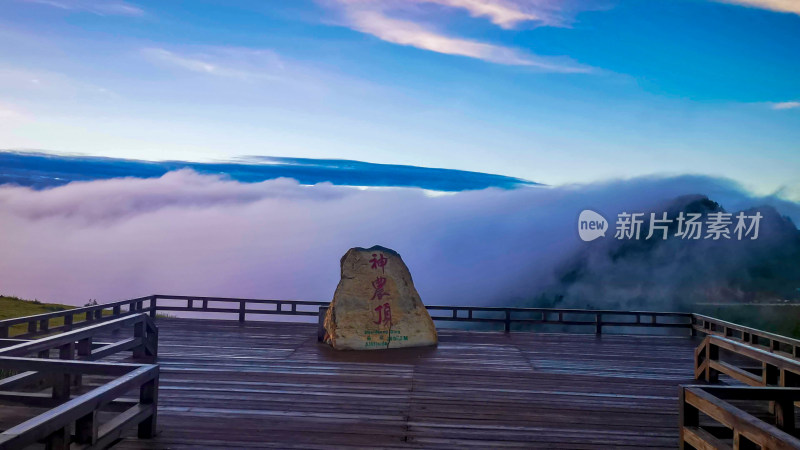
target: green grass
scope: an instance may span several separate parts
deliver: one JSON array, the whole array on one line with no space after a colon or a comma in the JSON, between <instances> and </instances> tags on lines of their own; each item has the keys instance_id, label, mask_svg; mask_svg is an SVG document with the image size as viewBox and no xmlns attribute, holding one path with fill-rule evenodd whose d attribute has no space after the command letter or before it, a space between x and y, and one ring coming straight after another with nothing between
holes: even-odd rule
<instances>
[{"instance_id":1,"label":"green grass","mask_svg":"<svg viewBox=\"0 0 800 450\"><path fill-rule=\"evenodd\" d=\"M11 296L0 296L0 320L29 316L53 312L75 309L76 306L52 303L43 303L36 300L26 300ZM23 323L9 327L9 337L12 338L17 335L27 333L27 324ZM53 318L49 320L49 327L54 328L64 324L64 319L60 317L58 318ZM16 372L0 369L0 379L10 376ZM169 318L173 316L166 314L158 314L156 318ZM113 311L103 311L103 316L113 315ZM83 320L77 318L74 320Z\"/></svg>"},{"instance_id":2,"label":"green grass","mask_svg":"<svg viewBox=\"0 0 800 450\"><path fill-rule=\"evenodd\" d=\"M24 300L16 297L4 296L0 296L0 320L42 314L51 312L62 311L75 308L75 306L51 303L44 303L34 300ZM10 327L9 332L10 337L27 332L27 324L23 323ZM49 325L51 328L63 325L63 318L50 319Z\"/></svg>"},{"instance_id":3,"label":"green grass","mask_svg":"<svg viewBox=\"0 0 800 450\"><path fill-rule=\"evenodd\" d=\"M76 306L52 303L43 303L36 300L26 300L11 296L0 296L0 320L29 316L53 312L75 309ZM10 327L9 332L9 337L27 332L27 324L23 323ZM52 318L49 322L49 327L54 328L64 324L63 318ZM173 315L161 313L156 316L158 318L173 318ZM112 311L106 310L102 312L104 316L113 315ZM77 321L84 319L80 316L73 319Z\"/></svg>"},{"instance_id":4,"label":"green grass","mask_svg":"<svg viewBox=\"0 0 800 450\"><path fill-rule=\"evenodd\" d=\"M8 296L0 296L0 320L66 310L75 308L74 306L55 304L42 303L36 300L30 301ZM10 327L9 331L10 337L27 332L27 324L19 324ZM50 326L53 327L63 325L63 318L50 319ZM0 379L16 374L16 371L6 370L0 370Z\"/></svg>"}]
</instances>

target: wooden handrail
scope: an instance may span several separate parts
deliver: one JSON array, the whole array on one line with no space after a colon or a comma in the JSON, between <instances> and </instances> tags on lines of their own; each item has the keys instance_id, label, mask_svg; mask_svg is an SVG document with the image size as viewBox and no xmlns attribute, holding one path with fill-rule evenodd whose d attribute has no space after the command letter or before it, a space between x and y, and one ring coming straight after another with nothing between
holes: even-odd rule
<instances>
[{"instance_id":1,"label":"wooden handrail","mask_svg":"<svg viewBox=\"0 0 800 450\"><path fill-rule=\"evenodd\" d=\"M154 358L157 354L157 328L148 314L135 313L98 324L36 340L25 341L0 349L0 369L9 369L20 373L0 379L0 401L52 408L46 412L0 434L0 449L20 449L39 441L45 442L48 448L69 449L72 443L93 448L103 448L117 440L130 425L139 424L139 437L152 437L155 432L158 370L158 365L91 362L115 353L132 350L134 358ZM70 399L72 386L81 385L82 375L102 375L117 378L83 395ZM123 328L131 328L133 336L119 341L96 346L91 342L96 335ZM97 411L110 403L125 407L122 413L101 425L97 424ZM36 383L39 391L47 385L41 385L42 380L52 383L52 395L43 395L37 392L10 392ZM114 400L134 388L140 389L140 401L131 403ZM59 360L47 359L53 349L58 349ZM24 357L36 353L40 358Z\"/></svg>"},{"instance_id":2,"label":"wooden handrail","mask_svg":"<svg viewBox=\"0 0 800 450\"><path fill-rule=\"evenodd\" d=\"M65 345L74 344L79 345L83 341L96 335L101 332L113 331L130 326L143 328L144 334L138 337L137 344L144 347L144 351L148 352L145 339L149 334L157 333L157 328L148 315L139 313L101 323L76 330L39 339L27 341L10 347L0 348L0 356L23 356L53 349L59 349ZM78 355L85 357L79 359L100 359L95 356L94 358L90 354ZM156 337L150 337L152 341Z\"/></svg>"},{"instance_id":3,"label":"wooden handrail","mask_svg":"<svg viewBox=\"0 0 800 450\"><path fill-rule=\"evenodd\" d=\"M148 315L140 313L135 315L124 317L65 333L36 340L27 341L8 347L0 349L0 357L22 357L36 354L41 358L48 358L52 350L58 350L59 360L83 360L94 361L119 352L132 351L133 357L139 359L147 358L154 359L157 355L158 329ZM0 391L38 383L47 378L43 372L27 371L0 381ZM115 331L127 327L131 327L133 336L118 341L97 346L93 345L93 338L100 333ZM7 367L19 371L30 370L23 367ZM81 385L81 377L75 377L74 384Z\"/></svg>"},{"instance_id":4,"label":"wooden handrail","mask_svg":"<svg viewBox=\"0 0 800 450\"><path fill-rule=\"evenodd\" d=\"M0 450L22 449L38 442L45 442L48 448L57 449L69 449L72 443L89 446L93 448L105 448L119 438L127 427L138 424L139 436L145 438L152 437L155 432L157 404L157 383L159 375L158 365L147 365L135 366L119 364L80 363L63 361L51 361L28 358L0 358L0 363L18 362L22 359L26 360L25 367L43 371L54 372L89 368L93 370L80 370L82 374L97 373L119 377L84 394L69 400L0 434ZM97 412L132 389L140 389L139 401L103 425L98 426ZM4 392L0 397L0 401L9 394ZM119 375L119 370L126 370L123 374ZM71 429L76 430L73 436Z\"/></svg>"},{"instance_id":5,"label":"wooden handrail","mask_svg":"<svg viewBox=\"0 0 800 450\"><path fill-rule=\"evenodd\" d=\"M642 327L691 328L691 314L678 312L638 311L595 310L560 308L523 308L464 306L433 305L426 307L434 321L447 321L504 324L505 331L510 331L511 323L534 324L553 324L594 327L597 334L602 333L603 327ZM272 314L318 316L318 312L308 308L326 308L330 302L291 300L261 299L156 294L154 303L157 311L203 312L237 314L240 322L244 322L248 314ZM258 309L248 308L247 304L266 304L275 305L275 309ZM157 304L156 300L179 300L187 303L179 305L166 305L162 302ZM229 308L208 306L210 302L221 303L232 303L238 306ZM480 312L499 315L499 317L475 317L476 312ZM678 322L666 322L658 320L665 317L685 319ZM518 317L525 314L539 314L540 318ZM448 315L436 315L434 311L448 311ZM632 318L628 321L618 320L620 316ZM573 316L589 316L589 320Z\"/></svg>"},{"instance_id":6,"label":"wooden handrail","mask_svg":"<svg viewBox=\"0 0 800 450\"><path fill-rule=\"evenodd\" d=\"M58 317L68 318L85 312L93 320L110 320L130 314L146 311L153 317L160 311L225 313L237 315L240 322L246 321L246 315L283 315L318 316L320 307L328 306L329 302L294 300L263 299L155 294L140 298L63 311L0 321L0 339L8 336L8 327L23 323L29 324L29 332L13 337L24 338L59 331L64 331L80 326L92 325L91 320L78 323L72 321L58 328L49 328L41 325L43 321ZM512 324L551 324L594 327L596 334L602 333L603 328L614 327L692 328L692 314L679 312L600 310L561 308L534 308L432 305L427 307L435 321L441 321L503 324L506 332L510 331ZM248 304L257 305L275 305L274 309L262 309L248 308ZM233 308L208 306L211 302L233 304ZM100 316L101 311L113 308L112 316ZM497 317L478 317L475 313L497 314ZM132 312L119 310L122 305L130 305ZM660 318L679 318L678 322L664 321ZM165 304L165 301L180 301L184 304ZM436 315L436 311L447 311L447 315ZM622 316L631 320L620 320ZM529 317L538 314L538 318Z\"/></svg>"},{"instance_id":7,"label":"wooden handrail","mask_svg":"<svg viewBox=\"0 0 800 450\"><path fill-rule=\"evenodd\" d=\"M153 305L156 311L206 312L236 314L240 322L245 322L247 314L266 315L287 315L316 316L318 307L329 304L325 302L294 300L256 299L198 296L163 295L154 295ZM275 305L275 309L257 309L247 308L247 304L264 304ZM210 307L208 302L223 303L233 303L237 306L232 308L216 307ZM185 305L165 305L163 301L158 305L158 299L165 300L176 300L185 301ZM313 308L309 310L298 309L298 307Z\"/></svg>"},{"instance_id":8,"label":"wooden handrail","mask_svg":"<svg viewBox=\"0 0 800 450\"><path fill-rule=\"evenodd\" d=\"M597 310L585 309L555 308L522 308L488 307L438 306L427 306L428 311L447 311L451 314L442 316L431 314L434 320L442 321L504 323L504 332L509 332L512 324L541 324L594 327L596 334L602 334L603 327L616 327L691 328L690 313L672 312L646 311ZM502 313L502 317L491 318L474 316L474 312ZM662 322L657 319L662 317L668 317L686 319L680 322ZM519 317L522 315L539 315L539 318ZM617 317L628 317L633 319L628 321L620 320ZM458 314L466 311L466 317Z\"/></svg>"},{"instance_id":9,"label":"wooden handrail","mask_svg":"<svg viewBox=\"0 0 800 450\"><path fill-rule=\"evenodd\" d=\"M747 443L755 444L766 450L800 449L800 439L794 436L794 414L792 402L800 399L800 389L736 387L717 387L682 385L679 392L679 404L680 448L709 449L718 449L745 448ZM765 422L726 401L727 399L746 400L768 400L783 406L775 424ZM726 434L721 434L718 429L701 427L699 417L700 411L725 428Z\"/></svg>"},{"instance_id":10,"label":"wooden handrail","mask_svg":"<svg viewBox=\"0 0 800 450\"><path fill-rule=\"evenodd\" d=\"M722 337L714 335L707 335L695 351L695 378L703 378L708 382L716 382L720 373L727 375L745 384L758 386L800 387L800 361L781 355L773 353ZM760 364L760 374L745 370L721 359L719 349L723 349L755 361Z\"/></svg>"},{"instance_id":11,"label":"wooden handrail","mask_svg":"<svg viewBox=\"0 0 800 450\"><path fill-rule=\"evenodd\" d=\"M691 314L687 313L642 311L593 310L585 309L529 308L479 307L451 306L425 306L428 311L448 311L450 315L441 315L431 314L431 318L435 321L446 321L503 324L505 333L510 332L512 324L539 324L593 327L596 334L602 334L603 327L647 327L688 329L692 326L689 321ZM327 313L328 305L320 307L318 326L318 338L324 336L323 323L323 316ZM658 317L674 317L688 320L682 322L659 322ZM632 317L632 321L607 320L606 316L621 316ZM475 317L474 312L496 313L501 317ZM517 317L523 315L539 314L540 318ZM591 317L587 321L575 316ZM460 312L466 312L466 315L459 315Z\"/></svg>"},{"instance_id":12,"label":"wooden handrail","mask_svg":"<svg viewBox=\"0 0 800 450\"><path fill-rule=\"evenodd\" d=\"M137 298L47 313L10 319L0 320L0 339L10 338L10 327L21 324L27 324L27 331L12 337L22 339L67 331L126 316L149 311L154 318L155 314L155 296ZM50 319L63 318L65 323L57 327L50 327ZM80 321L75 319L84 314L84 319ZM111 310L109 315L102 314L106 310ZM127 306L128 310L122 310L122 306Z\"/></svg>"},{"instance_id":13,"label":"wooden handrail","mask_svg":"<svg viewBox=\"0 0 800 450\"><path fill-rule=\"evenodd\" d=\"M692 314L692 326L694 330L710 335L716 335L755 347L765 349L773 353L779 354L793 358L800 359L800 340L744 326L700 314Z\"/></svg>"}]
</instances>

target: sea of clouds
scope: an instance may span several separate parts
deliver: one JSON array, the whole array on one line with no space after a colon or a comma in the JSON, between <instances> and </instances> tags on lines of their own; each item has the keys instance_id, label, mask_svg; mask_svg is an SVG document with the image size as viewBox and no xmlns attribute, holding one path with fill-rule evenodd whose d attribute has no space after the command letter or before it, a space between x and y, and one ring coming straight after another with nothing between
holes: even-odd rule
<instances>
[{"instance_id":1,"label":"sea of clouds","mask_svg":"<svg viewBox=\"0 0 800 450\"><path fill-rule=\"evenodd\" d=\"M768 203L798 223L800 205L775 197L755 197L731 181L701 176L653 177L561 186L467 191L446 195L413 188L358 188L326 184L302 185L291 179L278 179L255 183L244 183L183 169L152 179L128 178L80 182L43 190L8 185L0 186L0 294L80 305L92 298L102 302L157 293L260 298L330 300L339 279L339 259L349 247L381 245L398 250L409 267L425 304L501 304L534 297L553 280L555 268L588 244L578 238L577 217L584 208L604 213L612 226L618 211L649 211L685 194L704 194L732 212Z\"/></svg>"}]
</instances>

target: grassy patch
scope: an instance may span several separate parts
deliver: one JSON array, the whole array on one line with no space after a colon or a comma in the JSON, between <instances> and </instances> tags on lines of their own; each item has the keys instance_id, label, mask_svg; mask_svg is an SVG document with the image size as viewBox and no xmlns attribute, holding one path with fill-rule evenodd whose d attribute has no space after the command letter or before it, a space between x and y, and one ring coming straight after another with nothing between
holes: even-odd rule
<instances>
[{"instance_id":1,"label":"grassy patch","mask_svg":"<svg viewBox=\"0 0 800 450\"><path fill-rule=\"evenodd\" d=\"M44 303L34 300L24 300L16 297L0 296L0 320L41 314L72 309L76 306L50 303ZM27 332L27 324L19 324L11 327L9 331L10 337ZM50 319L49 326L53 328L64 324L63 318Z\"/></svg>"}]
</instances>

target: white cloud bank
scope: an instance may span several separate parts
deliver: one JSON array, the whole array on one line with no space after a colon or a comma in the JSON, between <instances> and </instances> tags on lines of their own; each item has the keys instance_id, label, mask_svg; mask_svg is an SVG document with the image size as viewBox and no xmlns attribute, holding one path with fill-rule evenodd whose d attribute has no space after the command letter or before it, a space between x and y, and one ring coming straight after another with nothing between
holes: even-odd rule
<instances>
[{"instance_id":1,"label":"white cloud bank","mask_svg":"<svg viewBox=\"0 0 800 450\"><path fill-rule=\"evenodd\" d=\"M576 222L579 212L587 207L611 215L622 209L641 210L687 193L704 193L733 209L748 207L756 201L727 182L701 177L639 179L578 186L472 191L433 197L418 189L357 189L326 184L304 187L293 180L283 179L247 184L181 170L156 179L120 179L75 183L41 192L15 186L0 186L0 253L0 293L82 305L89 299L107 301L155 293L318 300L329 301L339 279L339 258L349 247L379 244L398 250L409 266L426 304L492 304L533 297L549 281L555 267L584 244L578 239ZM791 203L797 221L799 208Z\"/></svg>"}]
</instances>

